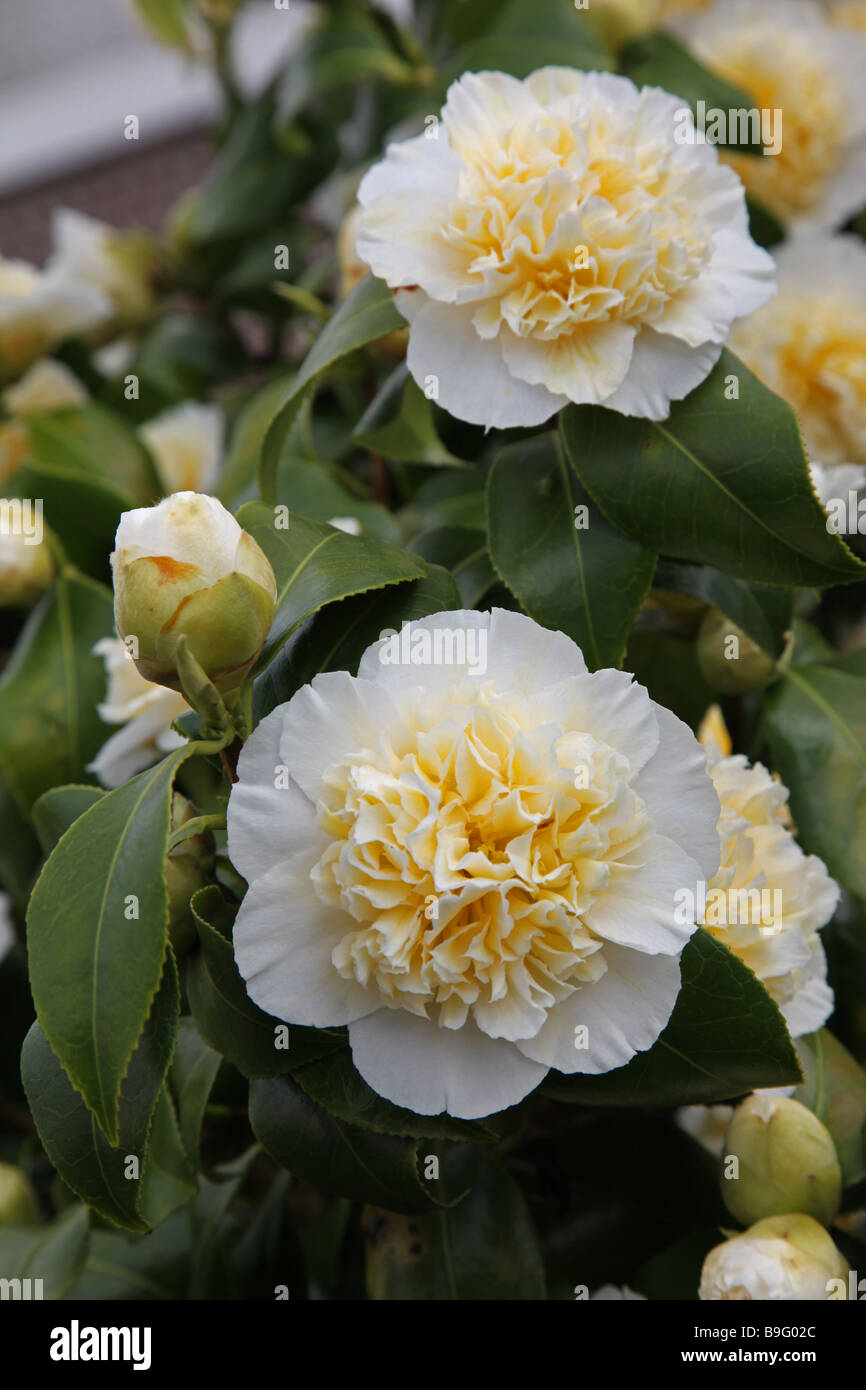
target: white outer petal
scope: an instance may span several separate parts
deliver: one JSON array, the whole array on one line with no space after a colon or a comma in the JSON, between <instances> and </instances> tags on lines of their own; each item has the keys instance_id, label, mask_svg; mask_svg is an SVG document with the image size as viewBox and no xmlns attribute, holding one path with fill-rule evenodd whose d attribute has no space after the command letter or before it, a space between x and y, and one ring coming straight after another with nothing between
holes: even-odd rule
<instances>
[{"instance_id":1,"label":"white outer petal","mask_svg":"<svg viewBox=\"0 0 866 1390\"><path fill-rule=\"evenodd\" d=\"M669 1020L679 993L681 982L679 957L648 956L623 948L606 946L604 952L608 970L600 980L585 986L553 1009L546 1023L535 1038L516 1044L525 1055L565 1073L601 1074L625 1065L636 1053L647 1050L655 1043ZM575 1048L575 1026L588 1027L589 1048Z\"/></svg>"},{"instance_id":2,"label":"white outer petal","mask_svg":"<svg viewBox=\"0 0 866 1390\"><path fill-rule=\"evenodd\" d=\"M554 395L543 386L533 386L513 376L505 364L499 339L481 339L473 324L474 305L446 305L430 300L419 309L412 321L406 362L414 379L423 390L427 376L435 376L438 383L438 403L456 418L489 428L529 427L542 424L568 402L566 397Z\"/></svg>"},{"instance_id":3,"label":"white outer petal","mask_svg":"<svg viewBox=\"0 0 866 1390\"><path fill-rule=\"evenodd\" d=\"M366 680L356 678L343 671L321 673L278 708L283 717L279 748L279 761L287 766L291 777L302 791L315 803L321 794L322 775L329 766L347 756L378 747L382 729L391 732L400 727L399 714L386 691Z\"/></svg>"},{"instance_id":4,"label":"white outer petal","mask_svg":"<svg viewBox=\"0 0 866 1390\"><path fill-rule=\"evenodd\" d=\"M447 689L465 678L494 682L499 688L527 693L569 680L587 672L579 646L561 632L544 628L526 615L495 608L490 613L471 610L453 610L427 616L411 623L411 631L461 628L487 632L485 672L472 677L466 664L420 666L387 664L381 661L389 639L383 639L369 647L360 661L358 677L396 692L421 687L427 692Z\"/></svg>"},{"instance_id":5,"label":"white outer petal","mask_svg":"<svg viewBox=\"0 0 866 1390\"><path fill-rule=\"evenodd\" d=\"M227 811L228 846L231 859L238 870L250 883L262 877L291 854L316 848L321 855L331 840L317 825L314 803L292 782L286 787L276 787L277 770L285 763L280 753L280 742L285 722L287 706L278 707L259 723L244 745L237 766L238 781L231 788Z\"/></svg>"},{"instance_id":6,"label":"white outer petal","mask_svg":"<svg viewBox=\"0 0 866 1390\"><path fill-rule=\"evenodd\" d=\"M663 421L670 413L671 402L684 398L708 376L721 354L722 344L710 342L691 346L669 335L654 332L651 328L643 328L636 338L629 373L622 386L604 401L605 407L626 415Z\"/></svg>"},{"instance_id":7,"label":"white outer petal","mask_svg":"<svg viewBox=\"0 0 866 1390\"><path fill-rule=\"evenodd\" d=\"M542 690L533 707L567 731L571 730L590 734L628 758L633 776L653 757L659 745L658 709L643 686L636 683L630 673L607 668L578 676L565 684Z\"/></svg>"},{"instance_id":8,"label":"white outer petal","mask_svg":"<svg viewBox=\"0 0 866 1390\"><path fill-rule=\"evenodd\" d=\"M317 859L317 850L290 857L251 885L239 909L233 932L235 959L251 1000L272 1016L299 1025L330 1027L346 1024L379 1007L378 995L339 975L330 958L335 947L354 924L347 915L321 903L310 882L310 871Z\"/></svg>"},{"instance_id":9,"label":"white outer petal","mask_svg":"<svg viewBox=\"0 0 866 1390\"><path fill-rule=\"evenodd\" d=\"M512 1043L488 1038L469 1019L460 1029L450 1030L401 1010L384 1008L348 1026L354 1063L361 1075L378 1094L419 1114L447 1113L458 1118L475 1119L501 1111L519 1102L544 1079L549 1066L531 1061Z\"/></svg>"},{"instance_id":10,"label":"white outer petal","mask_svg":"<svg viewBox=\"0 0 866 1390\"><path fill-rule=\"evenodd\" d=\"M632 785L651 813L655 830L681 846L699 865L703 879L709 884L719 866L721 846L717 827L721 812L719 797L707 768L706 750L700 745L689 727L663 706L655 705L660 738L657 750Z\"/></svg>"},{"instance_id":11,"label":"white outer petal","mask_svg":"<svg viewBox=\"0 0 866 1390\"><path fill-rule=\"evenodd\" d=\"M631 874L614 876L583 918L587 926L606 941L649 954L675 955L681 951L696 928L695 920L680 923L676 895L681 890L690 890L694 897L700 877L700 867L679 845L661 835L651 835L635 853L635 860L645 858L645 863Z\"/></svg>"}]
</instances>

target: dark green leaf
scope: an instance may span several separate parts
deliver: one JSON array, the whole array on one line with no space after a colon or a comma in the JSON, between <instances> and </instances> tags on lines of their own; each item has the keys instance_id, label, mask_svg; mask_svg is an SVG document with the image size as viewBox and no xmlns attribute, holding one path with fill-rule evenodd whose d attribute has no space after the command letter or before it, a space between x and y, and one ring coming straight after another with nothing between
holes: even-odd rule
<instances>
[{"instance_id":1,"label":"dark green leaf","mask_svg":"<svg viewBox=\"0 0 866 1390\"><path fill-rule=\"evenodd\" d=\"M95 642L113 631L112 597L104 587L67 568L30 617L0 682L0 772L21 813L28 815L35 800L50 787L83 779L87 763L95 756L107 734L95 707L105 696L105 673L102 659L91 654Z\"/></svg>"},{"instance_id":2,"label":"dark green leaf","mask_svg":"<svg viewBox=\"0 0 866 1390\"><path fill-rule=\"evenodd\" d=\"M630 625L649 587L656 556L611 526L584 492L555 436L548 434L508 447L499 455L489 473L487 492L490 556L497 571L531 617L548 628L563 631L580 646L590 669L620 665Z\"/></svg>"},{"instance_id":3,"label":"dark green leaf","mask_svg":"<svg viewBox=\"0 0 866 1390\"><path fill-rule=\"evenodd\" d=\"M777 659L782 655L792 625L795 593L788 587L739 581L709 566L690 566L662 562L657 566L652 588L694 596L715 607L751 638L762 650Z\"/></svg>"},{"instance_id":4,"label":"dark green leaf","mask_svg":"<svg viewBox=\"0 0 866 1390\"><path fill-rule=\"evenodd\" d=\"M44 1150L66 1184L90 1206L111 1221L130 1230L146 1231L147 1223L141 1216L142 1184L146 1175L148 1136L153 1113L172 1054L177 1026L178 982L171 956L148 1020L132 1056L122 1084L118 1116L117 1144L111 1146L79 1093L72 1086L38 1023L33 1024L22 1049L22 1077ZM125 1176L130 1156L138 1160L139 1178Z\"/></svg>"},{"instance_id":5,"label":"dark green leaf","mask_svg":"<svg viewBox=\"0 0 866 1390\"><path fill-rule=\"evenodd\" d=\"M738 359L724 349L718 363L705 381L682 402L673 403L668 420L657 422L629 417L595 406L568 407L561 416L563 433L573 465L593 498L614 525L663 555L718 567L737 578L780 584L827 586L866 578L866 565L851 553L837 534L827 533L826 516L813 491L794 411L759 382ZM738 399L726 398L728 378L738 379Z\"/></svg>"},{"instance_id":6,"label":"dark green leaf","mask_svg":"<svg viewBox=\"0 0 866 1390\"><path fill-rule=\"evenodd\" d=\"M284 1077L252 1081L250 1092L250 1122L255 1134L274 1159L296 1177L324 1191L385 1206L390 1210L408 1212L423 1210L432 1204L418 1176L416 1142L358 1128L332 1115L311 1100L294 1080Z\"/></svg>"},{"instance_id":7,"label":"dark green leaf","mask_svg":"<svg viewBox=\"0 0 866 1390\"><path fill-rule=\"evenodd\" d=\"M183 1146L193 1165L198 1166L200 1132L209 1096L222 1060L221 1056L200 1038L192 1018L182 1017L179 1024L177 1040L169 1078L169 1084L176 1106Z\"/></svg>"},{"instance_id":8,"label":"dark green leaf","mask_svg":"<svg viewBox=\"0 0 866 1390\"><path fill-rule=\"evenodd\" d=\"M411 553L418 554L426 561L443 567L451 572L458 588L461 607L476 608L497 578L488 553L484 532L461 527L437 527L417 535L408 548Z\"/></svg>"},{"instance_id":9,"label":"dark green leaf","mask_svg":"<svg viewBox=\"0 0 866 1390\"><path fill-rule=\"evenodd\" d=\"M455 457L442 443L437 434L429 401L402 364L392 373L359 422L353 434L354 443L372 452L403 463L442 467L468 467L464 461Z\"/></svg>"},{"instance_id":10,"label":"dark green leaf","mask_svg":"<svg viewBox=\"0 0 866 1390\"><path fill-rule=\"evenodd\" d=\"M7 1226L0 1229L0 1280L31 1280L31 1297L35 1279L42 1282L40 1297L47 1300L60 1300L68 1293L82 1273L87 1255L89 1238L89 1215L86 1207L77 1204L70 1207L49 1226Z\"/></svg>"},{"instance_id":11,"label":"dark green leaf","mask_svg":"<svg viewBox=\"0 0 866 1390\"><path fill-rule=\"evenodd\" d=\"M79 817L105 793L98 788L84 785L70 785L52 788L41 796L33 806L32 819L44 856L50 855L61 837Z\"/></svg>"},{"instance_id":12,"label":"dark green leaf","mask_svg":"<svg viewBox=\"0 0 866 1390\"><path fill-rule=\"evenodd\" d=\"M276 577L278 593L274 622L257 665L259 671L267 665L300 622L324 605L352 595L422 577L425 572L423 563L371 537L349 535L326 524L291 514L287 529L276 529L274 508L262 503L247 503L239 511L237 520L257 541L269 559Z\"/></svg>"},{"instance_id":13,"label":"dark green leaf","mask_svg":"<svg viewBox=\"0 0 866 1390\"><path fill-rule=\"evenodd\" d=\"M257 722L321 671L345 669L355 674L362 655L378 639L383 630L399 631L403 624L438 612L451 611L461 607L461 595L453 578L437 565L428 565L423 578L346 599L314 615L284 647L275 659L257 679L254 688L254 714Z\"/></svg>"},{"instance_id":14,"label":"dark green leaf","mask_svg":"<svg viewBox=\"0 0 866 1390\"><path fill-rule=\"evenodd\" d=\"M866 1073L853 1057L826 1028L798 1040L797 1051L805 1079L793 1097L809 1107L828 1129L833 1139L841 1167L844 1186L849 1186L866 1179Z\"/></svg>"},{"instance_id":15,"label":"dark green leaf","mask_svg":"<svg viewBox=\"0 0 866 1390\"><path fill-rule=\"evenodd\" d=\"M166 946L167 900L164 873L173 779L177 768L196 746L189 744L93 804L62 837L47 862L32 895L28 915L28 941L32 990L40 1023L76 1089L80 1090L110 1142L117 1142L117 1110L121 1083L149 1012L163 968Z\"/></svg>"},{"instance_id":16,"label":"dark green leaf","mask_svg":"<svg viewBox=\"0 0 866 1390\"><path fill-rule=\"evenodd\" d=\"M140 1214L148 1226L155 1227L180 1207L189 1202L196 1192L195 1172L185 1151L170 1093L164 1086L159 1094L153 1115L148 1145L147 1160L143 1173L139 1202Z\"/></svg>"},{"instance_id":17,"label":"dark green leaf","mask_svg":"<svg viewBox=\"0 0 866 1390\"><path fill-rule=\"evenodd\" d=\"M466 71L498 70L522 78L545 65L559 65L598 71L613 67L612 60L598 43L592 30L571 0L546 0L542 8L533 0L505 0L504 4L498 5L480 33L474 28L462 31L468 35L448 76L455 77Z\"/></svg>"},{"instance_id":18,"label":"dark green leaf","mask_svg":"<svg viewBox=\"0 0 866 1390\"><path fill-rule=\"evenodd\" d=\"M403 326L404 320L395 307L391 292L384 283L368 275L359 284L326 325L304 362L287 397L276 414L267 432L262 450L259 479L262 498L267 502L274 502L278 464L284 443L303 402L306 392L325 369L351 352Z\"/></svg>"},{"instance_id":19,"label":"dark green leaf","mask_svg":"<svg viewBox=\"0 0 866 1390\"><path fill-rule=\"evenodd\" d=\"M790 809L803 848L821 857L834 878L866 899L866 671L848 670L843 659L792 667L768 695L764 711L774 768L790 791Z\"/></svg>"},{"instance_id":20,"label":"dark green leaf","mask_svg":"<svg viewBox=\"0 0 866 1390\"><path fill-rule=\"evenodd\" d=\"M411 1219L386 1211L368 1211L364 1219L367 1250L367 1286L372 1300L540 1300L545 1298L545 1278L537 1236L521 1192L496 1159L484 1150L462 1145L451 1150L443 1159L441 1183L447 1201L466 1196L436 1213Z\"/></svg>"}]
</instances>

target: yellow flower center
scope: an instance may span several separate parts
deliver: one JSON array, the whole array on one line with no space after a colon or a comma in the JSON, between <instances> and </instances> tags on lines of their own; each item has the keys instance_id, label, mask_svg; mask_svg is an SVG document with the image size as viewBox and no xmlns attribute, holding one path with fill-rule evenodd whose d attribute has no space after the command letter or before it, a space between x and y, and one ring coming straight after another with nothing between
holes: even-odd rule
<instances>
[{"instance_id":1,"label":"yellow flower center","mask_svg":"<svg viewBox=\"0 0 866 1390\"><path fill-rule=\"evenodd\" d=\"M623 138L600 111L581 129L574 129L575 116L550 112L534 121L500 132L487 145L475 143L449 124L449 139L463 163L458 193L442 236L449 247L463 253L467 284L486 288L474 322L483 336L494 336L502 320L519 336L550 341L611 320L649 324L659 317L668 301L701 272L711 253L710 232L696 220L685 177L669 160L671 140Z\"/></svg>"},{"instance_id":2,"label":"yellow flower center","mask_svg":"<svg viewBox=\"0 0 866 1390\"><path fill-rule=\"evenodd\" d=\"M492 1036L534 1037L550 1008L584 982L597 979L606 971L601 941L581 920L614 875L637 872L632 856L650 827L648 812L627 783L628 762L594 737L534 723L527 711L510 710L488 685L464 701L452 692L448 705L389 742L333 765L326 774L318 819L334 840L311 873L320 899L347 912L358 923L333 952L339 974L377 988L385 1002L423 1016L435 1004L440 1026L460 1027L471 1009Z\"/></svg>"}]
</instances>

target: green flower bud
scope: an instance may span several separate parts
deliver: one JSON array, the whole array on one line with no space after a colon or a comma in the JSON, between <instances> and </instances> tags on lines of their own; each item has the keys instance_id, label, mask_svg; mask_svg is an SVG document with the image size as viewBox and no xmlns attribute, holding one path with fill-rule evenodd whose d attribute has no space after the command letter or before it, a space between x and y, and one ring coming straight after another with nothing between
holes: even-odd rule
<instances>
[{"instance_id":1,"label":"green flower bud","mask_svg":"<svg viewBox=\"0 0 866 1390\"><path fill-rule=\"evenodd\" d=\"M191 948L196 939L196 930L190 907L190 899L197 890L210 882L214 859L214 847L212 834L208 830L186 837L165 858L165 875L169 908L168 935L176 955L181 956ZM179 792L174 792L172 797L171 828L172 833L196 817L198 813L192 803Z\"/></svg>"},{"instance_id":2,"label":"green flower bud","mask_svg":"<svg viewBox=\"0 0 866 1390\"><path fill-rule=\"evenodd\" d=\"M790 637L782 656L778 661L758 647L746 633L718 610L711 609L705 614L698 631L696 654L701 673L712 688L724 694L742 693L764 688L782 672L789 662L793 646Z\"/></svg>"},{"instance_id":3,"label":"green flower bud","mask_svg":"<svg viewBox=\"0 0 866 1390\"><path fill-rule=\"evenodd\" d=\"M725 1241L709 1252L702 1270L699 1293L700 1300L808 1301L821 1300L844 1297L848 1266L826 1231L810 1217L802 1214L788 1214L768 1218L757 1222L741 1235Z\"/></svg>"},{"instance_id":4,"label":"green flower bud","mask_svg":"<svg viewBox=\"0 0 866 1390\"><path fill-rule=\"evenodd\" d=\"M258 545L216 498L192 492L179 492L150 508L139 509L122 514L111 559L114 578L116 626L123 640L136 639L130 645L138 670L147 680L180 690L175 652L180 638L186 636L191 653L217 688L224 692L237 690L261 649L273 619L277 589L272 567Z\"/></svg>"},{"instance_id":5,"label":"green flower bud","mask_svg":"<svg viewBox=\"0 0 866 1390\"><path fill-rule=\"evenodd\" d=\"M27 1178L18 1168L6 1163L0 1163L0 1227L8 1225L33 1223L39 1219L39 1206L35 1191Z\"/></svg>"},{"instance_id":6,"label":"green flower bud","mask_svg":"<svg viewBox=\"0 0 866 1390\"><path fill-rule=\"evenodd\" d=\"M807 1214L828 1226L839 1210L841 1191L841 1171L833 1140L824 1125L807 1107L792 1099L774 1097L757 1092L737 1107L728 1128L722 1158L721 1188L726 1205L733 1216L746 1226L767 1217L795 1212ZM732 1155L737 1159L737 1175L730 1175Z\"/></svg>"}]
</instances>

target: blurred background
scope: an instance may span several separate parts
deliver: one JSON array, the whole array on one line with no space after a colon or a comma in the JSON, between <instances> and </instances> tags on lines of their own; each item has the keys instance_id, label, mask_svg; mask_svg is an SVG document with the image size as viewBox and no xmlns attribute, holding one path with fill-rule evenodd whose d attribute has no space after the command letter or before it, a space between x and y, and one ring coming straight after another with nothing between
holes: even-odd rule
<instances>
[{"instance_id":1,"label":"blurred background","mask_svg":"<svg viewBox=\"0 0 866 1390\"><path fill-rule=\"evenodd\" d=\"M0 254L41 263L49 251L51 209L59 205L72 207L117 226L139 225L156 230L176 197L201 178L213 156L213 142L208 132L219 109L219 90L211 69L204 63L153 43L131 0L49 0L23 4L21 0L0 0ZM276 10L272 0L253 0L242 13L234 34L234 56L239 82L244 91L256 90L278 68L316 11L306 0L291 0L288 10ZM138 116L139 140L124 139L124 122L128 115Z\"/></svg>"}]
</instances>

